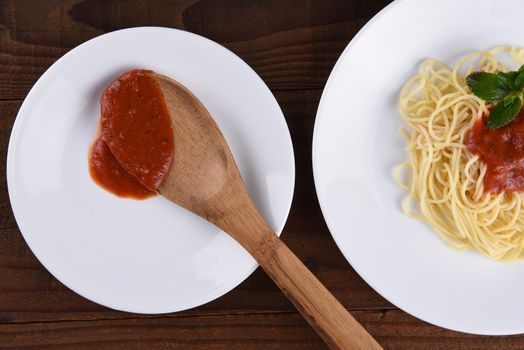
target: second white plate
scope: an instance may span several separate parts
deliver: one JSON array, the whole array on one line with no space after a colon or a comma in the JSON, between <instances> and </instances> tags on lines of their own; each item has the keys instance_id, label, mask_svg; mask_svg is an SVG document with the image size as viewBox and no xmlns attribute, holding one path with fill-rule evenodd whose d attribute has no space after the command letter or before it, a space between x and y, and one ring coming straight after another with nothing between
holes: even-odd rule
<instances>
[{"instance_id":1,"label":"second white plate","mask_svg":"<svg viewBox=\"0 0 524 350\"><path fill-rule=\"evenodd\" d=\"M454 65L458 59L468 53L501 45L524 46L524 31L520 14L524 11L524 2L517 0L496 1L492 0L400 0L390 5L365 26L347 47L334 68L325 89L318 111L314 134L313 161L316 188L323 213L332 235L346 258L360 275L379 293L398 307L424 320L443 327L471 333L488 334L511 334L524 332L524 262L502 263L491 261L475 252L457 252L446 246L428 226L403 216L400 208L401 200L405 193L394 182L392 168L406 159L405 144L397 130L401 123L398 110L399 90L411 75L416 73L422 60L432 57Z\"/></svg>"}]
</instances>

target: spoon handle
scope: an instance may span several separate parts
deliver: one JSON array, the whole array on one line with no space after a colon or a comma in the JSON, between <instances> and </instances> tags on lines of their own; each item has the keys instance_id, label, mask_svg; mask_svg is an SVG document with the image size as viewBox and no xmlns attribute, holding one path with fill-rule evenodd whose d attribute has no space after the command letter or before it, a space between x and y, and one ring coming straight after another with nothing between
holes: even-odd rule
<instances>
[{"instance_id":1,"label":"spoon handle","mask_svg":"<svg viewBox=\"0 0 524 350\"><path fill-rule=\"evenodd\" d=\"M236 206L229 207L225 214L218 219L211 220L234 238L258 261L260 265L290 300L331 349L358 350L378 350L382 348L376 341L335 298L268 226L254 205L247 196L238 201Z\"/></svg>"},{"instance_id":2,"label":"spoon handle","mask_svg":"<svg viewBox=\"0 0 524 350\"><path fill-rule=\"evenodd\" d=\"M327 344L332 349L377 350L382 348L375 340L334 297L294 254L273 232L269 232L263 242L265 246L252 253L262 267Z\"/></svg>"}]
</instances>

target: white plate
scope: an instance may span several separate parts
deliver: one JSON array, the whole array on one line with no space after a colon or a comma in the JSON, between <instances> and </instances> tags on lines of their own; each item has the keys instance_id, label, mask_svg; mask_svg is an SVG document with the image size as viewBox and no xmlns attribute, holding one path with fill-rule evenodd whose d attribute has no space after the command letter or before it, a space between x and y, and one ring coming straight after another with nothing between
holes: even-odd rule
<instances>
[{"instance_id":1,"label":"white plate","mask_svg":"<svg viewBox=\"0 0 524 350\"><path fill-rule=\"evenodd\" d=\"M371 20L350 43L335 66L324 91L318 111L314 134L313 159L316 186L321 208L332 235L346 258L359 274L380 294L398 307L423 320L450 329L479 334L511 334L524 332L524 262L502 263L491 261L474 252L461 253L448 248L430 228L403 215L399 206L404 193L393 181L392 168L407 157L404 143L397 129L401 125L398 109L399 90L424 59L431 57L453 64L463 55L478 49L485 49L504 44L524 46L524 29L521 18L524 11L524 2L517 0L498 1L492 0L401 0L390 5Z\"/></svg>"},{"instance_id":2,"label":"white plate","mask_svg":"<svg viewBox=\"0 0 524 350\"><path fill-rule=\"evenodd\" d=\"M113 309L144 313L159 313L177 311L201 305L224 294L236 286L255 270L257 263L230 237L202 219L160 197L139 201L119 198L103 190L93 182L88 173L88 150L97 129L100 95L109 82L125 71L134 68L146 68L176 79L195 93L208 109L225 135L250 194L265 219L276 232L281 232L290 208L294 183L294 159L290 135L280 108L266 85L246 63L225 48L203 37L174 29L146 27L123 30L100 36L77 47L57 61L37 82L22 105L14 125L8 151L7 176L10 199L17 222L29 246L39 260L57 279L82 296Z\"/></svg>"}]
</instances>

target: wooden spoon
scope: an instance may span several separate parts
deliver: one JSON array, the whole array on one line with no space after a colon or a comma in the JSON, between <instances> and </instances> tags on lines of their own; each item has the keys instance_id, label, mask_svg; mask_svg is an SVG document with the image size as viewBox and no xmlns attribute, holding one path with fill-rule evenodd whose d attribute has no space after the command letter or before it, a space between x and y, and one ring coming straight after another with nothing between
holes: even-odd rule
<instances>
[{"instance_id":1,"label":"wooden spoon","mask_svg":"<svg viewBox=\"0 0 524 350\"><path fill-rule=\"evenodd\" d=\"M249 196L228 146L216 123L201 102L187 89L176 81L156 73L154 77L163 92L172 120L175 144L175 151L170 169L159 189L159 193L171 201L204 218L226 232L243 246L258 262L328 345L333 349L349 349L370 350L382 348L300 261L268 226L259 213Z\"/></svg>"}]
</instances>

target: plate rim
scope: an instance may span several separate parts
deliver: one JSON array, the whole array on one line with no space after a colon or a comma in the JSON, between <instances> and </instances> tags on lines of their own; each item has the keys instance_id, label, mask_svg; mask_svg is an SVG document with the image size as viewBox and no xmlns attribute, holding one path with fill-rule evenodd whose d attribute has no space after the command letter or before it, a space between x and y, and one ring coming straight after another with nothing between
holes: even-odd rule
<instances>
[{"instance_id":1,"label":"plate rim","mask_svg":"<svg viewBox=\"0 0 524 350\"><path fill-rule=\"evenodd\" d=\"M125 32L156 31L175 32L188 37L192 40L199 40L213 46L218 47L227 55L245 67L255 80L262 84L267 90L274 101L278 111L282 117L283 126L287 141L289 141L290 173L290 189L289 198L286 198L285 213L285 218L275 231L276 235L280 236L289 218L294 197L296 181L296 174L294 146L287 121L280 105L275 96L267 84L251 66L233 51L213 40L201 35L182 29L160 26L138 26L116 30L98 35L75 46L56 60L42 73L24 98L12 125L7 148L6 167L5 171L9 203L17 226L23 239L38 262L57 280L67 288L84 298L101 306L114 310L132 313L149 314L164 314L183 311L199 307L217 299L228 293L237 287L249 277L259 266L257 261L237 278L217 289L196 303L187 303L182 307L176 309L163 311L147 311L139 305L135 308L130 308L112 305L112 303L102 302L96 297L90 296L58 278L55 273L41 257L35 251L24 233L24 223L20 219L20 207L15 205L13 200L16 196L12 187L15 181L13 153L15 148L14 143L19 138L21 124L30 100L34 99L33 96L43 83L44 78L58 68L62 62L79 49L90 45L95 41Z\"/></svg>"}]
</instances>

